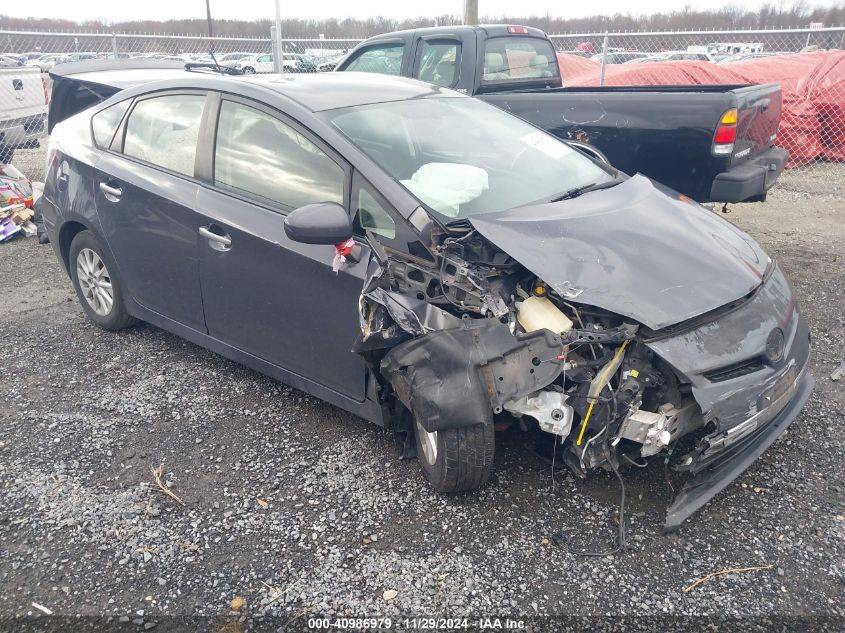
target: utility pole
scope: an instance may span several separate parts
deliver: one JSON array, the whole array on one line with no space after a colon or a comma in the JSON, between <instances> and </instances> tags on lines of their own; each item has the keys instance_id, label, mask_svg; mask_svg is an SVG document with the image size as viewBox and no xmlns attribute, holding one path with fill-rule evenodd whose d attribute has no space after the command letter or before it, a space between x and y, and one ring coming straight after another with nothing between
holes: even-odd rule
<instances>
[{"instance_id":1,"label":"utility pole","mask_svg":"<svg viewBox=\"0 0 845 633\"><path fill-rule=\"evenodd\" d=\"M478 25L478 0L464 0L464 9L463 24L468 25Z\"/></svg>"},{"instance_id":2,"label":"utility pole","mask_svg":"<svg viewBox=\"0 0 845 633\"><path fill-rule=\"evenodd\" d=\"M284 70L282 38L280 0L275 0L275 27L274 50L273 58L276 72L284 75Z\"/></svg>"}]
</instances>

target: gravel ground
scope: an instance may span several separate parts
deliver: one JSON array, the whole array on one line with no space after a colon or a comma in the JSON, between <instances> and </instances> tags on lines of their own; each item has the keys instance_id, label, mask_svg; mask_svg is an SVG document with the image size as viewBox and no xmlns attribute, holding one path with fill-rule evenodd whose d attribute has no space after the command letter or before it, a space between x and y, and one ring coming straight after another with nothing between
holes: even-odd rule
<instances>
[{"instance_id":1,"label":"gravel ground","mask_svg":"<svg viewBox=\"0 0 845 633\"><path fill-rule=\"evenodd\" d=\"M569 552L610 548L620 489L611 474L582 481L560 471L554 479L517 431L498 437L495 473L487 487L471 494L448 496L432 492L414 461L401 461L388 432L146 324L114 335L98 329L85 319L50 247L23 238L0 246L0 323L4 344L0 367L6 390L0 405L0 629L122 626L126 630L306 628L309 616L384 616L396 623L409 616L459 616L520 618L537 629L576 622L544 616L611 618L580 621L590 627L619 618L698 616L743 619L743 628L791 617L792 627L842 629L845 624L845 493L843 421L845 381L833 382L828 377L845 355L845 201L837 195L843 182L841 166L821 166L829 171L809 195L796 178L786 179L764 205L736 205L728 218L756 237L781 264L793 283L813 331L816 392L802 416L757 463L673 536L661 535L663 511L671 496L661 464L628 473L629 552L594 558ZM685 594L684 588L695 579L722 568L772 565L770 569L715 578ZM150 471L163 464L161 480L184 504L161 493ZM42 605L63 618L45 618L33 603ZM700 624L698 619L669 619L668 623ZM229 610L238 596L245 602L237 613Z\"/></svg>"}]
</instances>

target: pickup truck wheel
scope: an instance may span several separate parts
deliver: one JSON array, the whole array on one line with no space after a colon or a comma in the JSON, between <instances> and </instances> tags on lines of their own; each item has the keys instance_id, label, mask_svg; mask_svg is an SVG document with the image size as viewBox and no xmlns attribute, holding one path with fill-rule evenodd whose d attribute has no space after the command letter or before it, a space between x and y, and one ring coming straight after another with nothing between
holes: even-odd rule
<instances>
[{"instance_id":1,"label":"pickup truck wheel","mask_svg":"<svg viewBox=\"0 0 845 633\"><path fill-rule=\"evenodd\" d=\"M495 442L494 428L492 424L481 424L432 432L427 432L419 422L415 420L415 431L418 460L425 476L438 492L456 492L476 489L486 482L492 470Z\"/></svg>"},{"instance_id":2,"label":"pickup truck wheel","mask_svg":"<svg viewBox=\"0 0 845 633\"><path fill-rule=\"evenodd\" d=\"M114 331L123 329L135 323L136 319L127 313L124 302L124 291L122 283L117 274L116 267L106 255L106 251L92 232L86 230L77 234L71 243L69 255L69 265L73 285L83 309L90 320L106 330Z\"/></svg>"},{"instance_id":3,"label":"pickup truck wheel","mask_svg":"<svg viewBox=\"0 0 845 633\"><path fill-rule=\"evenodd\" d=\"M11 163L14 155L14 148L6 146L0 146L0 164L7 164Z\"/></svg>"}]
</instances>

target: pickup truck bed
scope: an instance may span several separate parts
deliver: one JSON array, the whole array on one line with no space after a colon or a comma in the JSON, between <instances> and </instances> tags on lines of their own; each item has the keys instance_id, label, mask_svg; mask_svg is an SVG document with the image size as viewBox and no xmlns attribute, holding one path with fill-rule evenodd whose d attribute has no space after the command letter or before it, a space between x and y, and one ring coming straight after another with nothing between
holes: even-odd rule
<instances>
[{"instance_id":1,"label":"pickup truck bed","mask_svg":"<svg viewBox=\"0 0 845 633\"><path fill-rule=\"evenodd\" d=\"M524 26L490 25L425 28L378 35L361 43L337 64L337 71L381 72L417 78L471 95L506 110L567 141L578 141L591 145L615 167L628 174L641 173L700 202L762 201L784 168L789 154L773 145L781 115L781 90L777 84L746 86L652 86L564 88L553 45L544 32ZM728 135L729 141L716 143L720 126ZM724 125L723 117L733 117L734 123Z\"/></svg>"},{"instance_id":2,"label":"pickup truck bed","mask_svg":"<svg viewBox=\"0 0 845 633\"><path fill-rule=\"evenodd\" d=\"M737 202L762 198L783 170L787 157L785 150L772 147L781 112L781 94L778 84L748 86L694 86L566 88L481 94L479 98L508 111L565 140L577 140L591 144L603 153L612 165L626 173L641 173L701 202ZM712 150L715 131L723 114L732 107L737 109L739 118L733 152L729 155L714 155Z\"/></svg>"},{"instance_id":3,"label":"pickup truck bed","mask_svg":"<svg viewBox=\"0 0 845 633\"><path fill-rule=\"evenodd\" d=\"M47 104L45 87L42 81L40 70L36 68L16 67L17 68L0 69L0 163L10 163L15 149L23 147L38 147L39 137L44 133Z\"/></svg>"}]
</instances>

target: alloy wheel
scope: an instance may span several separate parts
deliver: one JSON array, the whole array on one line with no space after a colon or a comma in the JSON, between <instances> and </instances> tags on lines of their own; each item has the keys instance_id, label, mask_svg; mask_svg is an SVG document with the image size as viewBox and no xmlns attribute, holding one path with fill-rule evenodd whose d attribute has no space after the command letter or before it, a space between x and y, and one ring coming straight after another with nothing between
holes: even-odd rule
<instances>
[{"instance_id":1,"label":"alloy wheel","mask_svg":"<svg viewBox=\"0 0 845 633\"><path fill-rule=\"evenodd\" d=\"M436 461L438 451L437 447L438 431L428 432L420 425L420 423L415 421L416 427L416 433L419 434L421 448L424 456L428 464L434 465Z\"/></svg>"},{"instance_id":2,"label":"alloy wheel","mask_svg":"<svg viewBox=\"0 0 845 633\"><path fill-rule=\"evenodd\" d=\"M106 316L111 312L114 301L114 294L110 275L102 259L96 252L89 248L84 248L77 254L76 263L77 279L83 295L91 308L100 316Z\"/></svg>"}]
</instances>

